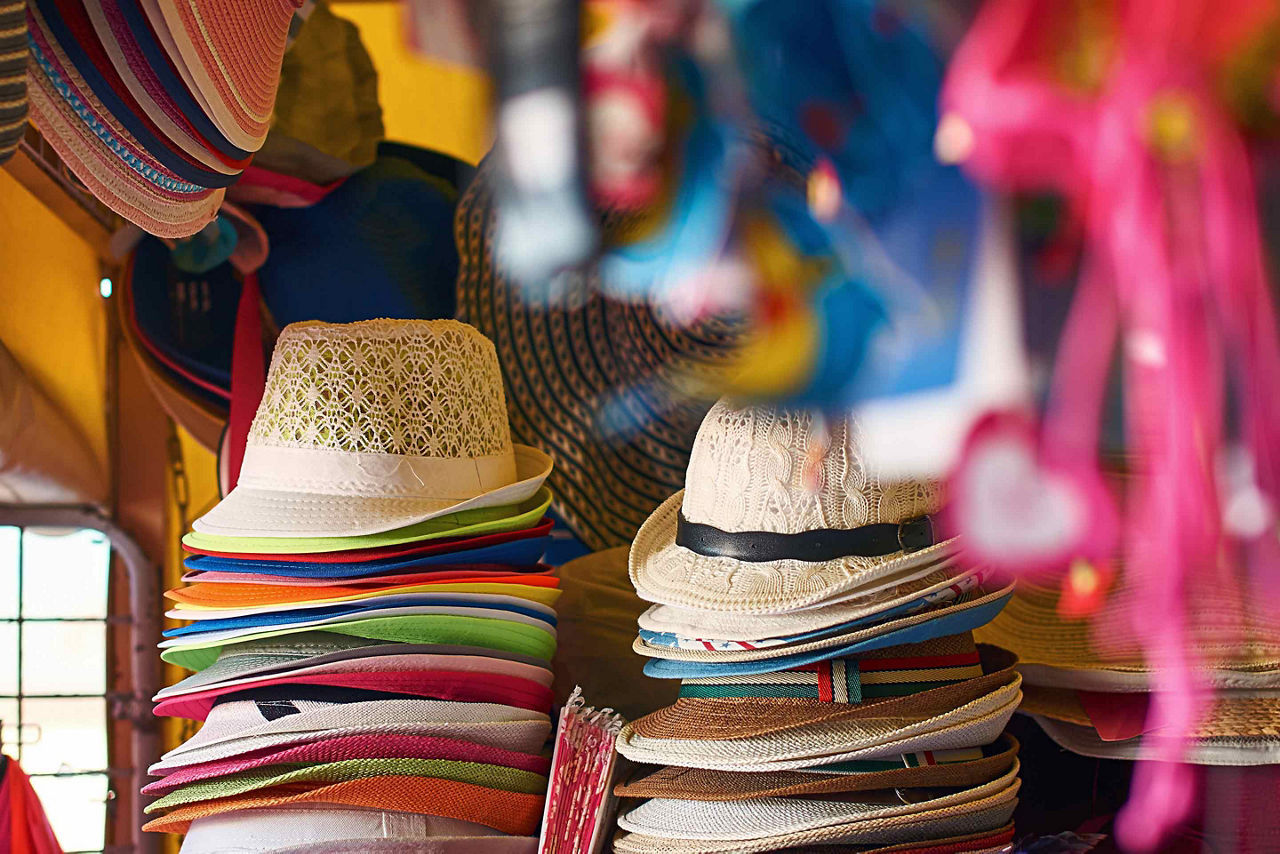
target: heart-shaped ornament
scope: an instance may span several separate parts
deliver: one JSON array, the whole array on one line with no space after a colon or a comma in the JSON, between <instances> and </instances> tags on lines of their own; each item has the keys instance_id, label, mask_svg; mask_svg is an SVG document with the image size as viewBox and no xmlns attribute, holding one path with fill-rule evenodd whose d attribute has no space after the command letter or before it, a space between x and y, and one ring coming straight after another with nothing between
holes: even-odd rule
<instances>
[{"instance_id":1,"label":"heart-shaped ornament","mask_svg":"<svg viewBox=\"0 0 1280 854\"><path fill-rule=\"evenodd\" d=\"M1064 568L1076 557L1105 558L1110 554L1116 530L1111 500L1099 478L1086 463L1075 467L1046 464L1037 439L1037 432L1031 420L1014 413L990 413L974 426L949 485L950 504L946 520L969 557L1010 575Z\"/></svg>"}]
</instances>

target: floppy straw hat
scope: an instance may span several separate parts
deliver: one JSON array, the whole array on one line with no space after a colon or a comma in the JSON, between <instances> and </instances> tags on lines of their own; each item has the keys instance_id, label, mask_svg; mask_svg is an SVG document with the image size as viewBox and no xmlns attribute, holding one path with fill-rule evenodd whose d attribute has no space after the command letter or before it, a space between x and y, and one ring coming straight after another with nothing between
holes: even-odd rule
<instances>
[{"instance_id":1,"label":"floppy straw hat","mask_svg":"<svg viewBox=\"0 0 1280 854\"><path fill-rule=\"evenodd\" d=\"M181 844L185 854L224 854L228 851L315 851L322 846L324 851L394 851L421 854L535 854L538 840L525 837L508 837L480 824L432 816L383 810L327 806L322 808L262 808L214 815L194 820ZM385 848L384 845L405 847ZM349 842L356 847L344 847Z\"/></svg>"},{"instance_id":2,"label":"floppy straw hat","mask_svg":"<svg viewBox=\"0 0 1280 854\"><path fill-rule=\"evenodd\" d=\"M501 373L492 343L471 326L452 320L375 320L348 324L300 323L287 326L276 343L263 397L251 429L238 485L212 510L192 524L197 534L231 538L341 538L384 533L465 511L518 505L534 497L551 470L551 458L537 449L511 444Z\"/></svg>"},{"instance_id":3,"label":"floppy straw hat","mask_svg":"<svg viewBox=\"0 0 1280 854\"><path fill-rule=\"evenodd\" d=\"M884 760L870 760L845 767L837 774L794 771L760 772L734 772L667 766L647 775L616 786L613 792L620 797L653 798L710 801L731 801L770 797L821 796L895 788L924 787L973 787L999 777L1013 766L1020 744L1007 733L991 745L970 750L920 752Z\"/></svg>"},{"instance_id":4,"label":"floppy straw hat","mask_svg":"<svg viewBox=\"0 0 1280 854\"><path fill-rule=\"evenodd\" d=\"M913 567L923 568L949 554L951 541L938 541L932 517L942 507L939 486L926 481L887 481L868 469L859 449L859 427L851 415L820 422L811 413L758 406L741 407L722 400L707 414L695 440L683 490L667 500L640 526L630 556L630 576L640 596L655 603L746 613L775 613L803 608L842 596Z\"/></svg>"}]
</instances>

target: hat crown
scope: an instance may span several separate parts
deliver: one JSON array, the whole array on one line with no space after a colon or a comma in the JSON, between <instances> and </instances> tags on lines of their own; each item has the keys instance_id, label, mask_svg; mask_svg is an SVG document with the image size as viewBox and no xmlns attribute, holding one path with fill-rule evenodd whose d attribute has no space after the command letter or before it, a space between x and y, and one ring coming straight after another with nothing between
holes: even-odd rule
<instances>
[{"instance_id":1,"label":"hat crown","mask_svg":"<svg viewBox=\"0 0 1280 854\"><path fill-rule=\"evenodd\" d=\"M861 430L854 416L816 418L812 412L763 406L738 406L723 399L710 410L699 429L688 466L682 511L686 519L732 532L759 531L790 534L819 529L850 529L874 523L896 523L938 511L942 500L938 483L920 480L883 480L869 466L860 449Z\"/></svg>"},{"instance_id":2,"label":"hat crown","mask_svg":"<svg viewBox=\"0 0 1280 854\"><path fill-rule=\"evenodd\" d=\"M474 327L455 320L379 320L340 324L310 321L288 325L282 332L274 350L262 400L250 430L248 445L458 459L509 453L512 449L501 371L493 344Z\"/></svg>"}]
</instances>

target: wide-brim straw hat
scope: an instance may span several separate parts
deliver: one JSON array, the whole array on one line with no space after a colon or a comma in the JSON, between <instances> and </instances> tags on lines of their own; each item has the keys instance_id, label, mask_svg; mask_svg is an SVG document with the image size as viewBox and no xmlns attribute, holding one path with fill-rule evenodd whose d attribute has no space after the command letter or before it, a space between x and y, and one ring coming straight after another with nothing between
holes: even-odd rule
<instances>
[{"instance_id":1,"label":"wide-brim straw hat","mask_svg":"<svg viewBox=\"0 0 1280 854\"><path fill-rule=\"evenodd\" d=\"M886 758L920 750L943 750L967 748L994 742L1021 699L1020 678L1013 670L1009 654L986 648L988 675L902 697L889 698L854 706L795 699L765 698L723 699L681 698L673 705L626 725L618 737L618 751L631 760L644 763L737 771L800 770L850 761Z\"/></svg>"},{"instance_id":2,"label":"wide-brim straw hat","mask_svg":"<svg viewBox=\"0 0 1280 854\"><path fill-rule=\"evenodd\" d=\"M398 644L384 644L377 641L321 632L296 634L254 643L225 647L217 660L209 667L159 691L155 696L157 700L198 691L217 684L229 684L255 677L298 671L308 668L359 659L369 659L369 666L376 666L380 659L394 659L397 655L482 656L540 666L546 663L538 659L514 653L464 646Z\"/></svg>"},{"instance_id":3,"label":"wide-brim straw hat","mask_svg":"<svg viewBox=\"0 0 1280 854\"><path fill-rule=\"evenodd\" d=\"M618 852L679 852L683 854L743 854L793 848L808 845L844 845L871 846L910 843L919 845L921 840L996 833L1008 824L1016 806L1020 782L1015 778L1002 790L976 800L902 816L850 822L791 832L771 833L764 827L761 835L753 839L739 840L673 838L632 832L615 840L614 850ZM689 810L686 827L696 828L704 825L717 810L728 805L703 802L680 802L703 810Z\"/></svg>"},{"instance_id":4,"label":"wide-brim straw hat","mask_svg":"<svg viewBox=\"0 0 1280 854\"><path fill-rule=\"evenodd\" d=\"M369 736L349 736L275 750L257 752L251 756L237 757L190 766L176 770L151 783L141 791L147 795L164 794L186 785L218 777L269 767L283 770L300 765L314 765L356 759L435 759L500 765L546 775L551 763L548 757L498 748L460 740L422 736L385 734Z\"/></svg>"},{"instance_id":5,"label":"wide-brim straw hat","mask_svg":"<svg viewBox=\"0 0 1280 854\"><path fill-rule=\"evenodd\" d=\"M805 798L793 797L768 797L731 801L696 801L660 798L651 799L619 815L618 825L622 830L683 841L718 841L729 843L758 840L767 837L805 832L838 825L870 824L889 819L934 812L981 801L1005 791L1017 783L1018 765L1016 759L1013 766L997 777L974 786L939 794L926 790L897 789L890 792L867 792L840 797Z\"/></svg>"},{"instance_id":6,"label":"wide-brim straw hat","mask_svg":"<svg viewBox=\"0 0 1280 854\"><path fill-rule=\"evenodd\" d=\"M1195 764L1216 765L1262 765L1280 763L1280 697L1271 692L1256 694L1249 692L1224 691L1216 694L1207 713L1190 731L1185 761ZM1114 740L1104 739L1099 733L1075 690L1028 685L1021 711L1034 717L1047 734L1067 750L1092 757L1137 760L1158 758L1159 731L1151 731L1137 737Z\"/></svg>"},{"instance_id":7,"label":"wide-brim straw hat","mask_svg":"<svg viewBox=\"0 0 1280 854\"><path fill-rule=\"evenodd\" d=\"M547 713L494 704L411 699L364 700L350 703L302 699L272 705L249 699L232 700L216 705L203 726L189 740L169 751L148 770L152 775L198 763L352 735L418 735L460 739L522 752L536 752L542 748L550 731L550 719Z\"/></svg>"},{"instance_id":8,"label":"wide-brim straw hat","mask_svg":"<svg viewBox=\"0 0 1280 854\"><path fill-rule=\"evenodd\" d=\"M863 459L860 426L851 414L837 419L818 419L809 411L740 405L722 400L707 414L695 440L684 489L663 502L638 530L630 556L630 576L641 598L657 603L746 614L780 613L844 599L884 579L935 563L953 552L954 540L940 540L932 516L941 509L941 492L936 482L884 479Z\"/></svg>"},{"instance_id":9,"label":"wide-brim straw hat","mask_svg":"<svg viewBox=\"0 0 1280 854\"><path fill-rule=\"evenodd\" d=\"M229 850L313 852L322 847L326 852L358 852L375 851L387 854L520 854L535 854L538 840L533 837L511 837L475 823L418 814L368 808L326 806L319 808L262 808L212 815L192 821L182 842L184 854L224 854Z\"/></svg>"},{"instance_id":10,"label":"wide-brim straw hat","mask_svg":"<svg viewBox=\"0 0 1280 854\"><path fill-rule=\"evenodd\" d=\"M951 590L971 582L978 583L987 575L983 568L962 569L945 560L932 567L908 570L907 577L887 578L886 583L846 600L778 614L744 614L666 605L652 605L637 619L640 629L694 638L745 641L755 644L872 619L880 615L899 616L940 601Z\"/></svg>"},{"instance_id":11,"label":"wide-brim straw hat","mask_svg":"<svg viewBox=\"0 0 1280 854\"><path fill-rule=\"evenodd\" d=\"M474 646L518 653L548 660L554 655L556 640L554 631L506 620L438 614L408 614L355 619L336 617L334 622L319 621L239 634L213 633L216 637L192 638L171 638L160 643L162 660L192 670L201 670L215 662L224 646L307 631L319 630L390 642Z\"/></svg>"},{"instance_id":12,"label":"wide-brim straw hat","mask_svg":"<svg viewBox=\"0 0 1280 854\"><path fill-rule=\"evenodd\" d=\"M536 831L546 795L518 793L467 783L428 777L382 775L357 779L295 792L285 789L221 798L180 807L144 825L143 830L181 833L197 818L218 813L251 809L314 804L363 806L398 811L423 813L483 824L505 833L526 836Z\"/></svg>"},{"instance_id":13,"label":"wide-brim straw hat","mask_svg":"<svg viewBox=\"0 0 1280 854\"><path fill-rule=\"evenodd\" d=\"M1107 692L1146 691L1151 684L1151 672L1135 635L1105 630L1117 621L1133 625L1129 615L1140 605L1122 569L1100 612L1091 619L1065 617L1058 611L1063 577L1059 573L1044 578L1022 579L1005 609L991 623L975 632L980 640L1014 651L1020 658L1019 668L1029 684ZM1195 593L1195 656L1203 678L1217 689L1280 688L1280 618L1266 608L1242 607L1237 591L1208 587Z\"/></svg>"},{"instance_id":14,"label":"wide-brim straw hat","mask_svg":"<svg viewBox=\"0 0 1280 854\"><path fill-rule=\"evenodd\" d=\"M1004 774L1015 764L1019 743L1007 733L990 745L978 749L978 758L955 760L939 755L941 751L926 751L888 760L866 762L866 769L836 774L787 771L744 773L668 766L616 786L614 792L618 797L662 798L682 800L729 801L771 797L823 796L897 788L950 787L972 787L991 781ZM957 751L966 756L970 751Z\"/></svg>"},{"instance_id":15,"label":"wide-brim straw hat","mask_svg":"<svg viewBox=\"0 0 1280 854\"><path fill-rule=\"evenodd\" d=\"M203 720L219 698L245 690L278 686L309 685L333 686L450 700L499 703L537 710L550 707L552 674L548 668L483 656L412 655L384 656L371 659L353 659L287 672L250 677L158 699L153 714Z\"/></svg>"},{"instance_id":16,"label":"wide-brim straw hat","mask_svg":"<svg viewBox=\"0 0 1280 854\"><path fill-rule=\"evenodd\" d=\"M1015 586L1011 583L994 590L979 589L955 601L903 617L835 633L812 640L756 648L714 649L681 648L653 643L642 637L637 638L634 651L652 658L712 664L773 661L861 644L914 630L912 639L898 641L894 643L910 643L971 630L988 622L1010 597Z\"/></svg>"},{"instance_id":17,"label":"wide-brim straw hat","mask_svg":"<svg viewBox=\"0 0 1280 854\"><path fill-rule=\"evenodd\" d=\"M284 328L275 346L262 400L251 427L239 483L219 504L192 524L196 534L228 538L341 538L384 533L465 511L516 506L534 497L551 471L551 457L538 449L511 443L501 372L493 344L472 327L454 320L373 320L349 324L297 323Z\"/></svg>"}]
</instances>

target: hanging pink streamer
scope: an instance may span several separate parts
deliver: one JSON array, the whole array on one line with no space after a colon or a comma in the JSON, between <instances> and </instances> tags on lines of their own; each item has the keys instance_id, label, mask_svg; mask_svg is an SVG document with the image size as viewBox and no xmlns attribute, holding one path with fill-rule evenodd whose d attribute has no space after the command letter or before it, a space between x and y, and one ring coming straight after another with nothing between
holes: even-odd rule
<instances>
[{"instance_id":1,"label":"hanging pink streamer","mask_svg":"<svg viewBox=\"0 0 1280 854\"><path fill-rule=\"evenodd\" d=\"M1138 640L1154 673L1148 744L1159 761L1142 764L1135 774L1132 798L1116 825L1121 843L1131 850L1151 850L1194 806L1194 775L1180 761L1209 701L1192 638L1204 630L1242 630L1242 626L1201 626L1193 604L1198 590L1231 588L1241 567L1249 571L1256 603L1276 591L1280 556L1270 511L1280 483L1280 348L1264 270L1252 172L1243 135L1220 99L1214 67L1267 11L1254 0L1137 0L1107 5L1028 0L989 0L956 54L944 92L944 114L963 120L968 142L957 154L974 176L1004 190L1056 188L1085 222L1084 276L1060 348L1052 393L1041 435L1041 459L1046 468L1067 468L1086 480L1094 476L1100 406L1117 329L1123 349L1128 449L1134 462L1124 527L1128 587L1137 602L1105 626ZM1251 464L1243 487L1221 495L1220 461L1233 444ZM1096 51L1092 64L1083 59L1078 80L1063 78L1063 58L1072 47ZM1092 11L1094 31L1071 44L1073 16ZM1238 413L1239 435L1226 436L1228 390Z\"/></svg>"}]
</instances>

